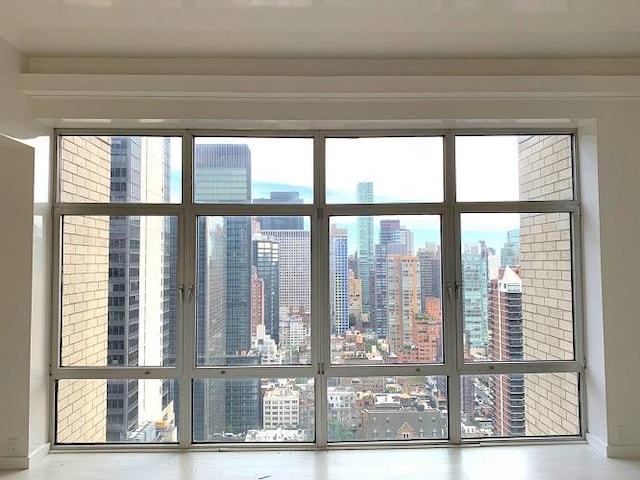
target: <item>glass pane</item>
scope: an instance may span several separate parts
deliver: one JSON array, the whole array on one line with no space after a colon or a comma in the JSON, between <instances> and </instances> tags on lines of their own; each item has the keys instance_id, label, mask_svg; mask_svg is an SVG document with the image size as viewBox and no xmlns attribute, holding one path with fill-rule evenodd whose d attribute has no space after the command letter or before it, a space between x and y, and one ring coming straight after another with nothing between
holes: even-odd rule
<instances>
[{"instance_id":1,"label":"glass pane","mask_svg":"<svg viewBox=\"0 0 640 480\"><path fill-rule=\"evenodd\" d=\"M430 202L443 202L443 137L385 137L383 138L327 138L326 143L326 202L331 203L369 203Z\"/></svg>"},{"instance_id":2,"label":"glass pane","mask_svg":"<svg viewBox=\"0 0 640 480\"><path fill-rule=\"evenodd\" d=\"M61 357L63 366L175 366L176 356L177 282L177 217L143 216L65 216L63 220L62 251L62 296Z\"/></svg>"},{"instance_id":3,"label":"glass pane","mask_svg":"<svg viewBox=\"0 0 640 480\"><path fill-rule=\"evenodd\" d=\"M574 356L574 343L571 227L569 213L503 213L499 214L461 214L462 244L462 284L463 318L465 334L465 357L467 361L573 360Z\"/></svg>"},{"instance_id":4,"label":"glass pane","mask_svg":"<svg viewBox=\"0 0 640 480\"><path fill-rule=\"evenodd\" d=\"M311 285L310 278L310 221L309 217L276 216L254 217L227 216L223 217L198 217L196 310L197 352L197 365L235 365L310 364Z\"/></svg>"},{"instance_id":5,"label":"glass pane","mask_svg":"<svg viewBox=\"0 0 640 480\"><path fill-rule=\"evenodd\" d=\"M462 201L534 201L567 200L573 199L572 156L572 135L512 135L508 136L456 136L456 178L457 200Z\"/></svg>"},{"instance_id":6,"label":"glass pane","mask_svg":"<svg viewBox=\"0 0 640 480\"><path fill-rule=\"evenodd\" d=\"M330 217L330 283L329 287L330 301L331 342L332 364L438 363L443 361L442 302L440 239L440 216L392 216Z\"/></svg>"},{"instance_id":7,"label":"glass pane","mask_svg":"<svg viewBox=\"0 0 640 480\"><path fill-rule=\"evenodd\" d=\"M60 136L59 140L60 174L60 201L65 202L92 203L181 203L182 167L181 138L177 137L103 136Z\"/></svg>"},{"instance_id":8,"label":"glass pane","mask_svg":"<svg viewBox=\"0 0 640 480\"><path fill-rule=\"evenodd\" d=\"M195 139L194 156L194 201L200 203L244 204L252 203L269 204L300 204L313 202L313 138L200 137Z\"/></svg>"},{"instance_id":9,"label":"glass pane","mask_svg":"<svg viewBox=\"0 0 640 480\"><path fill-rule=\"evenodd\" d=\"M315 436L314 411L314 380L310 378L236 378L232 379L197 379L193 381L193 441L197 443L206 442L253 442L257 443L288 442L314 442Z\"/></svg>"},{"instance_id":10,"label":"glass pane","mask_svg":"<svg viewBox=\"0 0 640 480\"><path fill-rule=\"evenodd\" d=\"M462 390L462 438L580 435L578 380L578 373L558 373L530 374L514 373L512 374L469 376L463 376L461 380Z\"/></svg>"},{"instance_id":11,"label":"glass pane","mask_svg":"<svg viewBox=\"0 0 640 480\"><path fill-rule=\"evenodd\" d=\"M329 442L354 441L382 441L442 439L448 438L447 391L446 376L422 376L404 377L333 377L328 379L328 409L327 413Z\"/></svg>"},{"instance_id":12,"label":"glass pane","mask_svg":"<svg viewBox=\"0 0 640 480\"><path fill-rule=\"evenodd\" d=\"M171 379L62 379L57 381L56 396L56 442L64 444L73 443L173 443L178 442L178 428L179 396L178 381Z\"/></svg>"}]
</instances>

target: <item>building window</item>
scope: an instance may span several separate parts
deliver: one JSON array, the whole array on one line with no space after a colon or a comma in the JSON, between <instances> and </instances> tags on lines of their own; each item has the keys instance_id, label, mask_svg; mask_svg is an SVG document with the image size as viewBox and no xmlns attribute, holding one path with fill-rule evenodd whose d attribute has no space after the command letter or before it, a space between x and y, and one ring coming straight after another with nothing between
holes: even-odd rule
<instances>
[{"instance_id":1,"label":"building window","mask_svg":"<svg viewBox=\"0 0 640 480\"><path fill-rule=\"evenodd\" d=\"M517 437L582 436L580 399L583 363L577 250L580 218L572 132L484 133L465 131L345 135L321 132L225 136L216 134L88 135L60 131L58 137L58 196L55 207L60 313L52 362L57 444L299 442L319 444L392 440L458 442ZM377 417L385 424L384 436L375 429Z\"/></svg>"}]
</instances>

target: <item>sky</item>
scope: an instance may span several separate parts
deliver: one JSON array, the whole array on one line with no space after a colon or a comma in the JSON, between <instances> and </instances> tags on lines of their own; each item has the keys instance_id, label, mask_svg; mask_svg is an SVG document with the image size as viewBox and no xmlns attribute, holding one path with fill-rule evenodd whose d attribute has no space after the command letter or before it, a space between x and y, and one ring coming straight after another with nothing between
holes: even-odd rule
<instances>
[{"instance_id":1,"label":"sky","mask_svg":"<svg viewBox=\"0 0 640 480\"><path fill-rule=\"evenodd\" d=\"M327 203L356 203L356 185L363 181L373 181L374 202L441 202L443 198L443 137L388 137L384 138L327 138L326 143L326 189ZM456 138L456 188L459 201L500 201L519 200L517 136L462 136ZM267 198L270 191L298 191L306 203L312 203L313 167L313 138L302 138L199 137L195 142L248 144L251 154L252 198ZM483 239L498 250L506 240L506 231L519 228L519 214L467 214L462 219L462 242L466 243ZM408 216L401 219L401 223L414 232L416 249L427 241L438 241L439 229L437 217ZM172 146L172 192L180 183L180 140ZM350 232L349 252L354 253L357 236L354 217L345 217L337 224Z\"/></svg>"}]
</instances>

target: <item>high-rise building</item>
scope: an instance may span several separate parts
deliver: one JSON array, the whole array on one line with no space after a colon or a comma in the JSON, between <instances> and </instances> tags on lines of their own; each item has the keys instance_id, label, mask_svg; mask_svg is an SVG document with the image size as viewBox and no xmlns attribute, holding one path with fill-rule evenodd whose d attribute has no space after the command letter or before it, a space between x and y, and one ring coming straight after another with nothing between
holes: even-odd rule
<instances>
[{"instance_id":1,"label":"high-rise building","mask_svg":"<svg viewBox=\"0 0 640 480\"><path fill-rule=\"evenodd\" d=\"M500 266L503 267L520 265L520 233L519 229L515 229L507 231L507 241L501 249L500 252Z\"/></svg>"},{"instance_id":2,"label":"high-rise building","mask_svg":"<svg viewBox=\"0 0 640 480\"><path fill-rule=\"evenodd\" d=\"M257 271L257 267L253 265L252 270L251 297L251 328L252 338L254 338L256 334L258 325L264 325L264 280L258 277Z\"/></svg>"},{"instance_id":3,"label":"high-rise building","mask_svg":"<svg viewBox=\"0 0 640 480\"><path fill-rule=\"evenodd\" d=\"M406 346L411 347L412 324L416 315L421 312L420 300L419 263L418 257L410 255L400 255L392 254L387 256L387 309L388 313L387 324L387 337L392 352L396 354Z\"/></svg>"},{"instance_id":4,"label":"high-rise building","mask_svg":"<svg viewBox=\"0 0 640 480\"><path fill-rule=\"evenodd\" d=\"M401 227L399 231L399 242L403 247L404 251L400 252L393 252L396 253L400 253L406 255L415 255L414 246L414 234L411 230L404 227Z\"/></svg>"},{"instance_id":5,"label":"high-rise building","mask_svg":"<svg viewBox=\"0 0 640 480\"><path fill-rule=\"evenodd\" d=\"M338 336L343 336L345 331L349 328L349 318L348 273L347 230L339 228L335 225L331 225L330 238L330 249L329 253L330 259L330 310L331 334Z\"/></svg>"},{"instance_id":6,"label":"high-rise building","mask_svg":"<svg viewBox=\"0 0 640 480\"><path fill-rule=\"evenodd\" d=\"M489 284L488 301L488 323L490 343L488 349L488 356L491 361L523 361L522 312L522 282L519 275L519 267L512 268L506 267L500 269L499 278L491 280ZM492 415L494 436L504 437L521 436L525 434L524 403L524 374L505 374L492 376L490 382L493 395L493 406Z\"/></svg>"},{"instance_id":7,"label":"high-rise building","mask_svg":"<svg viewBox=\"0 0 640 480\"><path fill-rule=\"evenodd\" d=\"M279 244L275 241L261 235L253 241L252 263L256 268L257 277L263 280L263 322L265 326L267 334L277 343L279 343L279 327L280 307L279 303L280 299L279 288Z\"/></svg>"},{"instance_id":8,"label":"high-rise building","mask_svg":"<svg viewBox=\"0 0 640 480\"><path fill-rule=\"evenodd\" d=\"M262 230L262 235L278 243L279 265L279 299L280 317L294 313L298 313L301 309L308 314L311 310L311 257L310 230Z\"/></svg>"},{"instance_id":9,"label":"high-rise building","mask_svg":"<svg viewBox=\"0 0 640 480\"><path fill-rule=\"evenodd\" d=\"M442 299L441 255L439 246L432 242L427 242L424 247L419 248L417 254L420 264L421 305L424 313L426 313L427 303L427 298L435 298Z\"/></svg>"},{"instance_id":10,"label":"high-rise building","mask_svg":"<svg viewBox=\"0 0 640 480\"><path fill-rule=\"evenodd\" d=\"M400 243L400 221L396 219L384 219L380 221L379 243L382 245L387 245L393 243Z\"/></svg>"},{"instance_id":11,"label":"high-rise building","mask_svg":"<svg viewBox=\"0 0 640 480\"><path fill-rule=\"evenodd\" d=\"M357 276L361 280L362 290L362 309L363 313L368 313L373 310L373 305L371 293L373 286L373 281L372 274L374 266L374 248L373 217L369 216L360 216L357 220L358 250L357 263L358 263ZM373 203L373 182L359 182L357 185L357 203L369 204Z\"/></svg>"},{"instance_id":12,"label":"high-rise building","mask_svg":"<svg viewBox=\"0 0 640 480\"><path fill-rule=\"evenodd\" d=\"M385 219L380 221L379 243L375 245L374 252L373 291L374 313L373 323L376 334L380 338L386 338L387 332L387 255L391 253L403 254L405 250L400 247L400 221L392 219Z\"/></svg>"},{"instance_id":13,"label":"high-rise building","mask_svg":"<svg viewBox=\"0 0 640 480\"><path fill-rule=\"evenodd\" d=\"M291 216L283 215L281 216L259 216L258 220L261 230L302 230L304 226L304 218L301 216ZM299 197L299 192L291 191L286 191L282 192L270 192L270 198L253 199L253 203L258 204L304 204L303 199Z\"/></svg>"},{"instance_id":14,"label":"high-rise building","mask_svg":"<svg viewBox=\"0 0 640 480\"><path fill-rule=\"evenodd\" d=\"M171 297L176 293L177 270L168 263L175 245L171 246L171 221L161 217L111 216L109 227L109 311L108 360L109 365L169 365L174 355L171 344L163 345L158 339L169 341L175 336L175 320L177 299ZM169 139L158 137L112 137L111 142L111 203L168 202L170 197L169 174ZM161 410L173 401L177 404L176 392L171 392L170 382L158 380L108 380L107 385L107 441L127 441L127 434L136 431L141 420L156 420L161 417Z\"/></svg>"},{"instance_id":15,"label":"high-rise building","mask_svg":"<svg viewBox=\"0 0 640 480\"><path fill-rule=\"evenodd\" d=\"M353 270L349 269L348 274L349 315L351 326L354 326L356 330L362 331L362 313L363 309L362 296L362 283L361 279L356 277Z\"/></svg>"},{"instance_id":16,"label":"high-rise building","mask_svg":"<svg viewBox=\"0 0 640 480\"><path fill-rule=\"evenodd\" d=\"M462 257L462 292L464 328L468 333L470 349L485 349L487 345L487 284L488 278L487 261L482 244L466 245Z\"/></svg>"},{"instance_id":17,"label":"high-rise building","mask_svg":"<svg viewBox=\"0 0 640 480\"><path fill-rule=\"evenodd\" d=\"M197 338L198 358L211 355L229 365L248 365L259 364L260 357L250 356L251 345L251 218L246 216L225 216L222 220L222 225L217 224L218 238L224 245L216 245L213 229L214 219L202 217L198 223L198 270L196 330L203 338ZM261 425L259 408L260 400L258 379L236 379L223 382L200 382L194 385L194 418L193 437L199 441L206 441L223 432L241 433ZM194 152L194 197L197 202L245 204L251 202L251 154L247 145L233 144L205 144L197 143ZM224 284L223 291L218 292L225 306L224 326L216 325L216 305L209 299L210 290L207 286ZM223 278L211 278L211 266L222 260ZM224 257L213 255L224 250ZM220 409L220 400L225 405Z\"/></svg>"}]
</instances>

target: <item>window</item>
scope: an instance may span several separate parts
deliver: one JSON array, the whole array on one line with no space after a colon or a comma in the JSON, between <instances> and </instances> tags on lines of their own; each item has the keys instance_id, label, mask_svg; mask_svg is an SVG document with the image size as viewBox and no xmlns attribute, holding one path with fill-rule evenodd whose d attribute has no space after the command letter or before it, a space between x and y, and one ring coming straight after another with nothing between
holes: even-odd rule
<instances>
[{"instance_id":1,"label":"window","mask_svg":"<svg viewBox=\"0 0 640 480\"><path fill-rule=\"evenodd\" d=\"M73 132L58 132L59 170L56 216L59 290L52 384L55 394L56 427L53 440L58 444L152 443L200 444L247 443L433 442L448 443L518 437L574 437L582 435L580 386L583 373L578 264L580 219L572 132L446 132L345 134L301 131L289 134L218 136L216 132L140 135L80 135Z\"/></svg>"}]
</instances>

